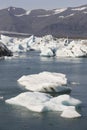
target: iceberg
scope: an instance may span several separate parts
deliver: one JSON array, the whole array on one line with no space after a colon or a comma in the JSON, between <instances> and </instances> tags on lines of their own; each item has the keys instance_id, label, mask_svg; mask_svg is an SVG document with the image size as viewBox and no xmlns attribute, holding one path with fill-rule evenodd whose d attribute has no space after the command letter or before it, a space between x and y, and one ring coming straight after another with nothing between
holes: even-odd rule
<instances>
[{"instance_id":1,"label":"iceberg","mask_svg":"<svg viewBox=\"0 0 87 130\"><path fill-rule=\"evenodd\" d=\"M41 52L40 55L42 56L49 57L53 57L54 55L53 51L49 48L43 47L45 48L41 48Z\"/></svg>"},{"instance_id":2,"label":"iceberg","mask_svg":"<svg viewBox=\"0 0 87 130\"><path fill-rule=\"evenodd\" d=\"M30 50L30 46L33 44L34 44L35 37L33 36L35 35L33 35L28 38L23 38L11 37L3 35L1 35L1 40L8 48L10 50L13 52L26 52Z\"/></svg>"},{"instance_id":3,"label":"iceberg","mask_svg":"<svg viewBox=\"0 0 87 130\"><path fill-rule=\"evenodd\" d=\"M57 73L44 71L45 72L42 72L38 74L27 75L27 76L25 75L18 79L19 84L23 85L26 89L33 91L49 92L63 92L67 91L65 92L71 91L71 88L65 86L67 85L67 80L66 75L65 75L61 73Z\"/></svg>"},{"instance_id":4,"label":"iceberg","mask_svg":"<svg viewBox=\"0 0 87 130\"><path fill-rule=\"evenodd\" d=\"M12 42L13 42L13 38L8 36L2 35L1 33L1 41L6 44Z\"/></svg>"},{"instance_id":5,"label":"iceberg","mask_svg":"<svg viewBox=\"0 0 87 130\"><path fill-rule=\"evenodd\" d=\"M49 94L37 92L25 92L23 93L22 93L17 96L10 99L7 99L5 102L9 104L20 105L27 108L28 109L35 112L39 112L54 111L58 111L62 112L61 117L70 118L74 118L82 116L76 111L76 106L80 105L81 103L81 101L73 98L68 95L64 94L66 95L63 95L55 97L50 96Z\"/></svg>"},{"instance_id":6,"label":"iceberg","mask_svg":"<svg viewBox=\"0 0 87 130\"><path fill-rule=\"evenodd\" d=\"M41 51L40 55L42 56L53 57L51 56L64 57L86 57L87 55L87 45L83 43L86 43L87 41L85 40L71 40L67 38L66 39L62 38L61 39L55 38L54 38L50 35L48 35L41 38L37 38L37 36L35 40L35 45L33 47L35 48L36 46L36 50L40 50Z\"/></svg>"},{"instance_id":7,"label":"iceberg","mask_svg":"<svg viewBox=\"0 0 87 130\"><path fill-rule=\"evenodd\" d=\"M26 52L32 50L38 51L41 52L40 55L41 56L51 57L55 56L60 57L87 57L87 40L73 40L66 38L54 38L53 36L49 35L48 35L41 37L37 37L33 35L27 38L22 38L12 37L1 35L1 37L0 41L4 43L7 47L7 48L13 52Z\"/></svg>"},{"instance_id":8,"label":"iceberg","mask_svg":"<svg viewBox=\"0 0 87 130\"><path fill-rule=\"evenodd\" d=\"M71 106L69 108L64 110L61 115L61 117L68 118L74 118L82 116L76 111L75 107Z\"/></svg>"},{"instance_id":9,"label":"iceberg","mask_svg":"<svg viewBox=\"0 0 87 130\"><path fill-rule=\"evenodd\" d=\"M26 93L22 93L15 97L10 99L6 100L7 103L12 104L20 105L25 107L32 111L38 112L42 112L46 109L44 109L45 105L45 102L49 101L51 97L50 95L44 93L36 92L24 92Z\"/></svg>"},{"instance_id":10,"label":"iceberg","mask_svg":"<svg viewBox=\"0 0 87 130\"><path fill-rule=\"evenodd\" d=\"M47 35L43 37L35 37L35 44L31 44L31 46L30 44L31 48L37 51L43 52L46 56L47 54L48 49L49 51L53 51L51 53L55 50L57 49L57 45L60 45L56 42L58 41L56 39L55 41L51 35ZM47 51L45 51L45 50L46 50ZM46 52L46 55L45 53ZM42 56L42 55L41 54L41 56Z\"/></svg>"},{"instance_id":11,"label":"iceberg","mask_svg":"<svg viewBox=\"0 0 87 130\"><path fill-rule=\"evenodd\" d=\"M56 56L61 57L83 57L87 56L87 46L83 44L79 43L75 43L75 41L70 42L67 46L62 47L62 48L57 50L56 52Z\"/></svg>"}]
</instances>

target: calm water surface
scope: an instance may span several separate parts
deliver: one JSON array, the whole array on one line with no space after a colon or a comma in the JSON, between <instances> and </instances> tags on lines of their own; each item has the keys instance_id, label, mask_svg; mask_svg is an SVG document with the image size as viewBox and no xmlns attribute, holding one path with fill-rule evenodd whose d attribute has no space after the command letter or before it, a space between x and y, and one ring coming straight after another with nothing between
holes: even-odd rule
<instances>
[{"instance_id":1,"label":"calm water surface","mask_svg":"<svg viewBox=\"0 0 87 130\"><path fill-rule=\"evenodd\" d=\"M4 97L4 100L2 100L0 100L0 130L87 130L87 59L85 58L70 59L52 58L40 57L38 53L34 52L30 52L27 54L20 54L20 57L15 58L10 60L0 60L0 96ZM22 75L26 75L31 74L42 72L43 71L58 72L66 74L69 82L77 82L77 85L73 85L69 84L67 85L72 88L72 91L70 95L82 101L81 109L78 111L82 114L81 118L72 119L68 119L60 117L61 113L57 112L50 112L40 113L32 112L23 107L12 105L7 104L3 101L6 99L10 98L17 95L22 92L26 91L17 83L17 79L19 79Z\"/></svg>"}]
</instances>

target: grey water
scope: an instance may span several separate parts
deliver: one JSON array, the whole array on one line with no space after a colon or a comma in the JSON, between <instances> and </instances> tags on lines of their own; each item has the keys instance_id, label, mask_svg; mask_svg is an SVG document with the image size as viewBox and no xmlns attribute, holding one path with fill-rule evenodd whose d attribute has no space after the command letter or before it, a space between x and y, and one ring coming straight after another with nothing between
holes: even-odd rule
<instances>
[{"instance_id":1,"label":"grey water","mask_svg":"<svg viewBox=\"0 0 87 130\"><path fill-rule=\"evenodd\" d=\"M0 130L87 130L87 59L85 58L61 58L53 57L49 58L45 57L40 57L38 52L30 52L28 53L22 53L17 57L12 59L0 60L0 96L2 96L5 98L2 100L0 100ZM26 75L38 73L44 71L46 71L62 73L66 74L68 79L68 86L71 87L72 91L71 91L70 95L82 101L82 103L80 107L79 112L82 116L83 117L73 119L69 119L60 117L61 112L46 112L40 113L32 112L25 108L20 106L6 104L5 101L7 99L16 96L21 93L28 90L23 89L17 82L17 81L22 75Z\"/></svg>"}]
</instances>

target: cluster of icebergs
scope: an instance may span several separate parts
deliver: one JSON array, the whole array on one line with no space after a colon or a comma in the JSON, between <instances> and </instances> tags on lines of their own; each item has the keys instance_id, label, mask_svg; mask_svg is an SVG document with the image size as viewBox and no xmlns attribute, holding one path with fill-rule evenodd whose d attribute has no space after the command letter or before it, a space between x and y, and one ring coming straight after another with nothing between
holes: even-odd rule
<instances>
[{"instance_id":1,"label":"cluster of icebergs","mask_svg":"<svg viewBox=\"0 0 87 130\"><path fill-rule=\"evenodd\" d=\"M30 45L34 43L34 38L33 34L32 36L28 38L25 38L21 39L23 38L12 37L1 35L1 42L5 44L8 48L10 50L13 52L26 52L30 50Z\"/></svg>"},{"instance_id":2,"label":"cluster of icebergs","mask_svg":"<svg viewBox=\"0 0 87 130\"><path fill-rule=\"evenodd\" d=\"M63 57L86 57L87 55L87 45L86 45L82 43L75 43L75 41L70 42L67 46L66 46L58 50L57 49L56 56ZM87 44L87 43L86 42L86 44Z\"/></svg>"},{"instance_id":3,"label":"cluster of icebergs","mask_svg":"<svg viewBox=\"0 0 87 130\"><path fill-rule=\"evenodd\" d=\"M15 97L10 99L6 100L6 103L20 105L25 107L29 109L30 110L38 112L49 111L60 111L62 112L61 116L63 117L70 118L80 117L81 116L76 110L76 106L78 106L81 102L78 100L73 98L66 94L55 97L53 97L45 93L66 93L71 91L72 90L68 87L67 86L67 80L66 75L60 73L42 72L42 73L30 75L25 75L18 79L18 83L25 87L29 92L22 93ZM31 50L40 51L40 55L42 56L53 57L51 56L66 57L82 57L87 56L87 40L77 40L59 39L55 38L55 39L51 36L50 35L42 37L34 37L33 35L28 38L15 38L2 35L1 36L1 42L5 44L8 48L10 50L14 53L15 52L26 52Z\"/></svg>"},{"instance_id":4,"label":"cluster of icebergs","mask_svg":"<svg viewBox=\"0 0 87 130\"><path fill-rule=\"evenodd\" d=\"M69 40L68 38L64 39L66 38L54 38L50 35L49 35L42 37L36 37L33 35L28 38L18 38L10 37L2 35L1 36L1 40L9 49L10 50L13 52L26 52L31 50L32 49L36 51L37 51L37 50L41 52L40 55L42 56L53 57L51 56L64 57L86 57L87 55L87 40Z\"/></svg>"},{"instance_id":5,"label":"cluster of icebergs","mask_svg":"<svg viewBox=\"0 0 87 130\"><path fill-rule=\"evenodd\" d=\"M80 117L81 115L77 112L75 107L79 105L81 102L78 100L73 98L68 95L63 95L55 97L53 97L48 94L37 92L27 92L20 94L17 96L13 98L6 100L6 103L19 105L23 106L32 111L37 112L53 111L57 111L62 112L61 116L63 117L70 118Z\"/></svg>"},{"instance_id":6,"label":"cluster of icebergs","mask_svg":"<svg viewBox=\"0 0 87 130\"><path fill-rule=\"evenodd\" d=\"M20 105L27 108L28 109L35 112L55 111L63 112L61 114L61 117L70 118L74 118L82 116L77 112L76 107L81 104L81 101L77 100L66 94L55 97L54 97L49 94L44 93L47 92L60 92L65 91L65 93L71 89L66 86L64 88L64 85L67 85L67 80L66 75L65 75L61 73L45 72L41 72L43 73L35 74L26 76L22 76L19 80L18 78L18 82L26 88L26 89L30 90L29 92L25 92L20 94L17 96L10 99L8 99L4 102L11 104Z\"/></svg>"}]
</instances>

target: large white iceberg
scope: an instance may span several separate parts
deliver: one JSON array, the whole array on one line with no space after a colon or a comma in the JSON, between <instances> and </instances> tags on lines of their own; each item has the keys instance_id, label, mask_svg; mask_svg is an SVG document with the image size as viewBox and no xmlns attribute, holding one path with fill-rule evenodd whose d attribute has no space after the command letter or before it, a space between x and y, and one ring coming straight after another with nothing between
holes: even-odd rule
<instances>
[{"instance_id":1,"label":"large white iceberg","mask_svg":"<svg viewBox=\"0 0 87 130\"><path fill-rule=\"evenodd\" d=\"M59 38L54 38L50 35L48 35L41 38L37 38L36 36L35 40L35 44L31 47L37 50L40 50L41 53L39 54L42 56L47 56L51 57L49 56L55 56L53 55L60 57L83 57L85 56L86 58L87 54L87 40L83 40L77 39L79 40L73 40L66 38L61 38L57 39Z\"/></svg>"},{"instance_id":2,"label":"large white iceberg","mask_svg":"<svg viewBox=\"0 0 87 130\"><path fill-rule=\"evenodd\" d=\"M42 72L38 74L34 74L25 76L25 75L18 79L18 81L21 85L25 86L26 89L33 91L37 91L50 92L64 92L68 91L67 92L71 90L69 87L63 86L67 84L67 80L66 75L65 75L61 73L47 72L43 71L45 72Z\"/></svg>"},{"instance_id":3,"label":"large white iceberg","mask_svg":"<svg viewBox=\"0 0 87 130\"><path fill-rule=\"evenodd\" d=\"M10 104L14 104L23 106L32 111L38 112L53 111L58 111L62 112L61 116L67 118L73 118L82 116L76 111L76 105L77 107L80 103L81 105L81 101L78 100L73 98L68 95L62 95L57 97L53 97L48 94L37 92L24 92L26 93L22 93L15 97L10 99L7 99L5 102Z\"/></svg>"},{"instance_id":4,"label":"large white iceberg","mask_svg":"<svg viewBox=\"0 0 87 130\"><path fill-rule=\"evenodd\" d=\"M10 50L13 52L26 52L30 50L31 49L30 47L33 43L34 45L34 35L33 35L28 38L22 38L12 37L1 35L1 40L8 48Z\"/></svg>"},{"instance_id":5,"label":"large white iceberg","mask_svg":"<svg viewBox=\"0 0 87 130\"><path fill-rule=\"evenodd\" d=\"M82 42L78 43L75 43L77 42L73 41L71 42L66 46L62 47L62 48L57 50L56 52L56 56L61 57L82 57L87 56L87 45L80 43Z\"/></svg>"},{"instance_id":6,"label":"large white iceberg","mask_svg":"<svg viewBox=\"0 0 87 130\"><path fill-rule=\"evenodd\" d=\"M5 44L12 42L13 42L13 38L8 36L2 35L1 36L1 41Z\"/></svg>"},{"instance_id":7,"label":"large white iceberg","mask_svg":"<svg viewBox=\"0 0 87 130\"><path fill-rule=\"evenodd\" d=\"M43 54L47 56L48 52L48 51L52 51L51 53L52 53L54 49L55 50L58 48L56 47L60 45L59 44L56 38L56 40L55 40L51 35L47 35L43 37L35 37L35 44L31 44L31 48L35 50L39 50L41 53L45 53ZM42 54L41 55L42 57ZM53 54L52 55L53 57ZM51 55L50 54L50 56L51 56Z\"/></svg>"},{"instance_id":8,"label":"large white iceberg","mask_svg":"<svg viewBox=\"0 0 87 130\"><path fill-rule=\"evenodd\" d=\"M64 57L82 57L87 56L87 44L83 44L86 43L87 43L87 40L79 40L81 39L75 40L71 40L67 38L65 39L63 38L59 39L61 38L57 39L59 38L54 38L50 35L48 35L41 38L37 38L36 36L35 40L35 44L31 47L37 50L40 50L41 53L40 54L41 56L45 56L49 57L53 56Z\"/></svg>"}]
</instances>

